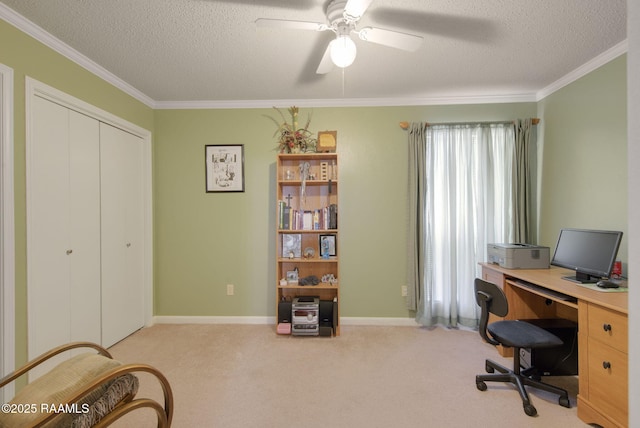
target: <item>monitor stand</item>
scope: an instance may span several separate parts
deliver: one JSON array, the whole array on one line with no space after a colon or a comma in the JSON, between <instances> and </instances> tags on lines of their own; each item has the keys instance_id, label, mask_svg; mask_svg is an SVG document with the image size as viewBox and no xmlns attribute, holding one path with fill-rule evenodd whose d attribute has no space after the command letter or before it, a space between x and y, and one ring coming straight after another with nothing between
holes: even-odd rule
<instances>
[{"instance_id":1,"label":"monitor stand","mask_svg":"<svg viewBox=\"0 0 640 428\"><path fill-rule=\"evenodd\" d=\"M582 272L576 271L576 275L566 276L561 278L575 283L584 284L589 283L589 284L598 282L602 278L595 276Z\"/></svg>"}]
</instances>

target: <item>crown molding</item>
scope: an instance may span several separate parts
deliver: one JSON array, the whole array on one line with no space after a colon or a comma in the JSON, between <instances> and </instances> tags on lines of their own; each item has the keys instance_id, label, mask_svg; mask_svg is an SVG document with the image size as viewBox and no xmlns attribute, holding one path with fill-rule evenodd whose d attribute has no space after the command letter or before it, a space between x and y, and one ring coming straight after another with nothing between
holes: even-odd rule
<instances>
[{"instance_id":1,"label":"crown molding","mask_svg":"<svg viewBox=\"0 0 640 428\"><path fill-rule=\"evenodd\" d=\"M579 79L589 73L611 61L621 55L627 53L628 49L628 40L625 39L611 48L559 79L546 87L538 91L536 95L536 101L540 101L560 89Z\"/></svg>"},{"instance_id":2,"label":"crown molding","mask_svg":"<svg viewBox=\"0 0 640 428\"><path fill-rule=\"evenodd\" d=\"M0 17L7 22L28 35L65 57L116 87L149 107L154 108L155 101L129 84L65 43L55 37L39 26L24 17L0 2Z\"/></svg>"},{"instance_id":3,"label":"crown molding","mask_svg":"<svg viewBox=\"0 0 640 428\"><path fill-rule=\"evenodd\" d=\"M107 70L0 2L0 18L4 20L52 49L131 96L152 109L224 109L269 108L275 105L296 105L302 107L373 107L483 104L537 102L628 51L628 43L626 39L544 88L536 92L520 94L427 97L407 98L368 98L334 99L298 99L246 100L163 101L156 101Z\"/></svg>"},{"instance_id":4,"label":"crown molding","mask_svg":"<svg viewBox=\"0 0 640 428\"><path fill-rule=\"evenodd\" d=\"M155 109L233 109L256 108L269 108L280 105L295 105L301 107L378 107L413 106L476 104L515 103L528 102L536 102L536 93L518 94L474 96L429 97L407 98L357 98L335 99L283 99L261 100L222 100L200 101L160 101L155 103Z\"/></svg>"}]
</instances>

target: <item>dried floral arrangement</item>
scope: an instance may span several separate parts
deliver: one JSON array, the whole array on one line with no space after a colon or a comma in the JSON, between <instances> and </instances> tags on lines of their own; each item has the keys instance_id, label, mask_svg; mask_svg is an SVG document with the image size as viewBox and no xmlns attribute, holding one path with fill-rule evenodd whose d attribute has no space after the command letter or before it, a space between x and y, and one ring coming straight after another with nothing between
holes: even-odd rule
<instances>
[{"instance_id":1,"label":"dried floral arrangement","mask_svg":"<svg viewBox=\"0 0 640 428\"><path fill-rule=\"evenodd\" d=\"M316 148L317 140L308 129L311 121L311 115L309 115L303 128L299 128L298 123L298 119L299 107L293 106L288 109L291 119L291 123L289 123L280 109L273 107L278 113L283 122L279 122L271 116L266 116L275 123L277 128L274 134L278 139L278 149L280 153L292 153L315 152Z\"/></svg>"}]
</instances>

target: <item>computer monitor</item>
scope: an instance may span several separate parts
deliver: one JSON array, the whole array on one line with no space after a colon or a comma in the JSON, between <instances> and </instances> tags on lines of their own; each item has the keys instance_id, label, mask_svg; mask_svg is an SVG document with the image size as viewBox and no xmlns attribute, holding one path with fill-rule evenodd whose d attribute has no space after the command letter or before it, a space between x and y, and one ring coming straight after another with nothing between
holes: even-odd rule
<instances>
[{"instance_id":1,"label":"computer monitor","mask_svg":"<svg viewBox=\"0 0 640 428\"><path fill-rule=\"evenodd\" d=\"M564 277L564 279L580 283L591 283L596 282L602 278L608 278L615 262L623 233L619 231L611 231L576 229L561 229L551 264L557 266L575 270L575 275Z\"/></svg>"}]
</instances>

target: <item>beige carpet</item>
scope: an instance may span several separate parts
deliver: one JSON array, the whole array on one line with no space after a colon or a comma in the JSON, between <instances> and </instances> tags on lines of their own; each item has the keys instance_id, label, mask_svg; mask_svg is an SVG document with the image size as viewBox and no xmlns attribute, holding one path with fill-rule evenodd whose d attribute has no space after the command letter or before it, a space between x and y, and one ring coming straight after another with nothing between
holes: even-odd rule
<instances>
[{"instance_id":1,"label":"beige carpet","mask_svg":"<svg viewBox=\"0 0 640 428\"><path fill-rule=\"evenodd\" d=\"M411 327L342 326L342 336L334 338L277 336L273 325L157 325L138 332L111 348L114 357L124 362L142 362L150 364L162 371L171 383L175 400L174 428L219 427L225 428L270 427L334 428L339 427L559 427L566 428L587 426L576 417L577 377L546 378L550 382L570 390L572 409L558 406L556 396L530 389L532 404L538 409L538 416L533 418L524 414L519 396L513 387L500 384L489 384L489 389L483 393L475 388L475 374L483 373L485 357L508 365L512 360L502 358L492 346L482 342L478 334L468 331ZM140 412L122 420L121 427L154 427L153 414ZM160 390L141 374L141 393L160 399Z\"/></svg>"}]
</instances>

